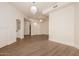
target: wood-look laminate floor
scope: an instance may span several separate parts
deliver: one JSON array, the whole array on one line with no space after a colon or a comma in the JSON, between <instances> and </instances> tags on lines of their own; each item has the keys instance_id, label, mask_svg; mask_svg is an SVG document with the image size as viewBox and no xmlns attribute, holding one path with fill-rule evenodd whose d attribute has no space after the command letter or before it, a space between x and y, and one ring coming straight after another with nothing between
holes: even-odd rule
<instances>
[{"instance_id":1,"label":"wood-look laminate floor","mask_svg":"<svg viewBox=\"0 0 79 59\"><path fill-rule=\"evenodd\" d=\"M30 37L28 36L24 38L26 39L20 40L16 40L18 41L12 44L7 46L6 46L2 48L0 48L0 55L5 56L78 56L79 54L79 50L73 47L69 46L54 42L48 40L48 36L43 36L45 35L41 36L36 36Z\"/></svg>"}]
</instances>

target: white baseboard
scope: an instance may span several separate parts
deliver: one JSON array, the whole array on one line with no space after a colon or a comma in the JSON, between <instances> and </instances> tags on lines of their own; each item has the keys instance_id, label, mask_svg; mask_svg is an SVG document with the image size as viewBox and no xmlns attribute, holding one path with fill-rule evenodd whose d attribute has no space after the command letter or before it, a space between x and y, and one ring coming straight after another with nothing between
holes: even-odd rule
<instances>
[{"instance_id":1,"label":"white baseboard","mask_svg":"<svg viewBox=\"0 0 79 59\"><path fill-rule=\"evenodd\" d=\"M60 41L54 40L56 39L52 40L54 39L48 39L51 41L55 42L66 45L70 46L75 47L74 44L70 44Z\"/></svg>"}]
</instances>

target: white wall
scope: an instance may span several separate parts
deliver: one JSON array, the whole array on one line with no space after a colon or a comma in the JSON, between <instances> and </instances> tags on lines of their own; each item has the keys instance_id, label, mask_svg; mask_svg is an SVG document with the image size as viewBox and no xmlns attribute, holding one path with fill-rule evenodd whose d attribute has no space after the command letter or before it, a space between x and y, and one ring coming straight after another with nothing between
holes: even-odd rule
<instances>
[{"instance_id":1,"label":"white wall","mask_svg":"<svg viewBox=\"0 0 79 59\"><path fill-rule=\"evenodd\" d=\"M25 23L24 28L24 35L29 35L30 33L29 32L30 28L30 24L27 20L26 22L25 20L24 25Z\"/></svg>"},{"instance_id":2,"label":"white wall","mask_svg":"<svg viewBox=\"0 0 79 59\"><path fill-rule=\"evenodd\" d=\"M0 47L2 47L6 45L10 44L16 41L16 35L17 37L16 32L16 19L20 19L21 21L21 29L19 33L20 33L20 37L23 38L24 33L23 32L23 20L24 16L17 10L13 7L7 3L2 3L1 1L0 6Z\"/></svg>"},{"instance_id":3,"label":"white wall","mask_svg":"<svg viewBox=\"0 0 79 59\"><path fill-rule=\"evenodd\" d=\"M43 21L41 24L39 20L33 20L31 23L31 35L40 35L44 34L48 35L48 20L44 21ZM37 25L34 25L34 23L37 23Z\"/></svg>"},{"instance_id":4,"label":"white wall","mask_svg":"<svg viewBox=\"0 0 79 59\"><path fill-rule=\"evenodd\" d=\"M39 35L40 31L40 24L38 20L33 19L33 21L31 23L31 35ZM37 23L35 26L34 23Z\"/></svg>"},{"instance_id":5,"label":"white wall","mask_svg":"<svg viewBox=\"0 0 79 59\"><path fill-rule=\"evenodd\" d=\"M49 20L48 19L46 20L41 23L40 24L40 34L43 34L48 35L49 29Z\"/></svg>"},{"instance_id":6,"label":"white wall","mask_svg":"<svg viewBox=\"0 0 79 59\"><path fill-rule=\"evenodd\" d=\"M62 43L73 46L74 44L74 6L73 5L69 5L65 7L50 13L49 16L49 40L58 42Z\"/></svg>"},{"instance_id":7,"label":"white wall","mask_svg":"<svg viewBox=\"0 0 79 59\"><path fill-rule=\"evenodd\" d=\"M74 24L75 30L75 40L74 38L75 45L78 49L79 47L79 3L75 3L74 5L75 9L75 26Z\"/></svg>"}]
</instances>

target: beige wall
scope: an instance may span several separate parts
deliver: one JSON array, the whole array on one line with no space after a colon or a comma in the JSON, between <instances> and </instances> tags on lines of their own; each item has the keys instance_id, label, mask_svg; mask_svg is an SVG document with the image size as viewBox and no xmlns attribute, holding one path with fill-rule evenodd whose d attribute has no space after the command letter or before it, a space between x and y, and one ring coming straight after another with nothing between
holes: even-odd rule
<instances>
[{"instance_id":1,"label":"beige wall","mask_svg":"<svg viewBox=\"0 0 79 59\"><path fill-rule=\"evenodd\" d=\"M7 3L2 3L1 1L0 6L0 47L2 47L6 45L10 44L16 41L16 36L17 38L16 31L16 19L20 19L22 21L21 24L21 29L19 33L20 33L20 38L23 38L23 34L24 36L23 31L23 18L24 18L23 14L22 14L17 10L13 7Z\"/></svg>"}]
</instances>

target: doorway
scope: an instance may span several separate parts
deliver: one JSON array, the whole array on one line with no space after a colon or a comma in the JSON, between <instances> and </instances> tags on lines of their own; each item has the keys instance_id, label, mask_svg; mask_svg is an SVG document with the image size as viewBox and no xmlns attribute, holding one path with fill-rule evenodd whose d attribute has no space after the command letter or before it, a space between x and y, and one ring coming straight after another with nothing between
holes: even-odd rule
<instances>
[{"instance_id":1,"label":"doorway","mask_svg":"<svg viewBox=\"0 0 79 59\"><path fill-rule=\"evenodd\" d=\"M25 18L24 19L24 36L25 38L29 38L31 35L31 22Z\"/></svg>"},{"instance_id":2,"label":"doorway","mask_svg":"<svg viewBox=\"0 0 79 59\"><path fill-rule=\"evenodd\" d=\"M16 35L17 33L16 40L17 42L21 40L20 37L19 33L21 28L21 23L20 19L16 19Z\"/></svg>"}]
</instances>

